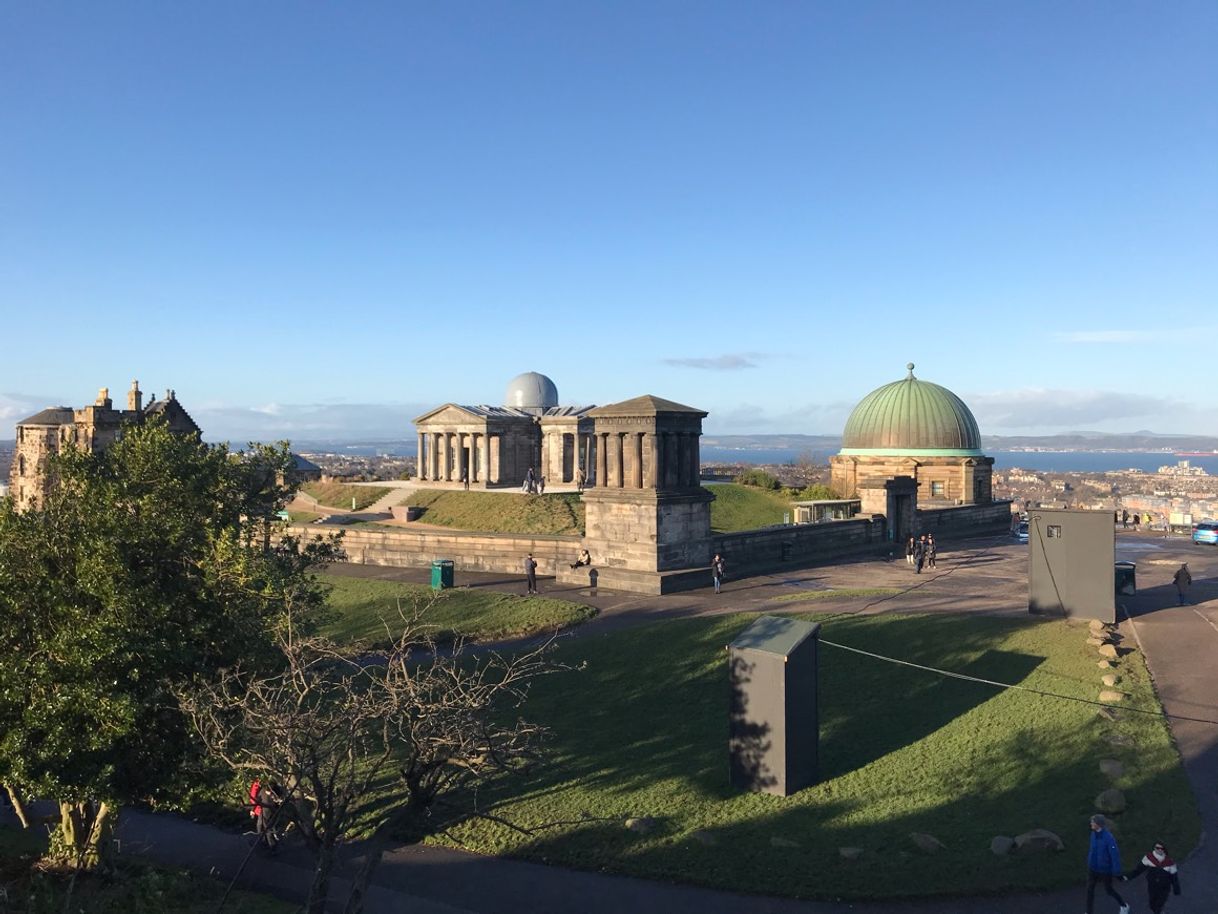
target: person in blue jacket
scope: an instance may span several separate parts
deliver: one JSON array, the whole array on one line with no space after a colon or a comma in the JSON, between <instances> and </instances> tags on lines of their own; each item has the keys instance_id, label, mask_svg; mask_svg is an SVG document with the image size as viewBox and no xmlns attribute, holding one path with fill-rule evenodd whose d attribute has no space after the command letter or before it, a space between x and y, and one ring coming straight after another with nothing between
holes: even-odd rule
<instances>
[{"instance_id":1,"label":"person in blue jacket","mask_svg":"<svg viewBox=\"0 0 1218 914\"><path fill-rule=\"evenodd\" d=\"M1087 889L1086 914L1092 914L1096 884L1102 882L1107 894L1116 900L1120 906L1120 914L1129 914L1130 909L1123 899L1114 889L1112 883L1114 877L1121 878L1122 872L1119 849L1115 838L1106 828L1107 823L1104 815L1096 814L1090 818L1091 836L1087 862L1089 871Z\"/></svg>"}]
</instances>

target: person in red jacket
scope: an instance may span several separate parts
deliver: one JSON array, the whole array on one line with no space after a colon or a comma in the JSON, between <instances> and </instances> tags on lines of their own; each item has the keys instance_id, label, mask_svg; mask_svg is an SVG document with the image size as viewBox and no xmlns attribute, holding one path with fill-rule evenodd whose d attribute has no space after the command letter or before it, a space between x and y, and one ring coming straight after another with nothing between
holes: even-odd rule
<instances>
[{"instance_id":1,"label":"person in red jacket","mask_svg":"<svg viewBox=\"0 0 1218 914\"><path fill-rule=\"evenodd\" d=\"M1163 842L1156 842L1151 852L1144 856L1134 870L1124 877L1126 881L1134 879L1146 872L1149 906L1154 914L1161 914L1170 893L1177 895L1181 894L1177 865L1169 856Z\"/></svg>"}]
</instances>

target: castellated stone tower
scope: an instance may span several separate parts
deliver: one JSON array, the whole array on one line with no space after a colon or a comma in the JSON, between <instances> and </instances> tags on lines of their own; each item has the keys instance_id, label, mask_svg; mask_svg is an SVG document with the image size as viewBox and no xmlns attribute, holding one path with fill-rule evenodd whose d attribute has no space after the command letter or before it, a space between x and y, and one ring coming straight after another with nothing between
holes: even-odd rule
<instances>
[{"instance_id":1,"label":"castellated stone tower","mask_svg":"<svg viewBox=\"0 0 1218 914\"><path fill-rule=\"evenodd\" d=\"M10 473L10 494L19 510L37 509L53 485L46 468L49 459L62 448L72 446L84 448L96 453L106 449L119 438L125 425L141 423L153 415L163 415L171 431L181 434L201 434L201 430L170 391L164 401L151 401L144 407L138 381L133 381L127 397L127 410L114 410L108 387L101 388L93 405L77 409L65 406L50 407L17 423L15 452Z\"/></svg>"},{"instance_id":2,"label":"castellated stone tower","mask_svg":"<svg viewBox=\"0 0 1218 914\"><path fill-rule=\"evenodd\" d=\"M705 585L709 579L710 547L710 504L715 496L700 486L699 442L704 411L648 395L591 410L596 460L595 485L584 492L586 531L584 544L591 554L597 585L634 592L658 594ZM589 568L559 568L558 580L565 583L588 584Z\"/></svg>"}]
</instances>

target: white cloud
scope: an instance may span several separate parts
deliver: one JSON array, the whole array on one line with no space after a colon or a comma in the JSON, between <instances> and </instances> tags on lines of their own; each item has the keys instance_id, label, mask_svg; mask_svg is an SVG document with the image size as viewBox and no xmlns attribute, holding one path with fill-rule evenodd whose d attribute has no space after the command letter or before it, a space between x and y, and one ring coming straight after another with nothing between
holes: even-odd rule
<instances>
[{"instance_id":1,"label":"white cloud","mask_svg":"<svg viewBox=\"0 0 1218 914\"><path fill-rule=\"evenodd\" d=\"M758 361L767 358L766 353L746 352L744 353L731 353L710 357L667 358L662 360L663 364L680 368L691 368L700 370L729 371L754 368L758 367Z\"/></svg>"}]
</instances>

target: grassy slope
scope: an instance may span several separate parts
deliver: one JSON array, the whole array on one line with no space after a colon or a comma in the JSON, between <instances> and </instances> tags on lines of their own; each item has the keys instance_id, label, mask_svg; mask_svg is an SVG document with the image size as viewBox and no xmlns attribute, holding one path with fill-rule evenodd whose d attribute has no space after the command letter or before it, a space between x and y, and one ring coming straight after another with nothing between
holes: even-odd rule
<instances>
[{"instance_id":1,"label":"grassy slope","mask_svg":"<svg viewBox=\"0 0 1218 914\"><path fill-rule=\"evenodd\" d=\"M337 483L310 482L302 486L302 491L314 497L322 505L343 509L350 509L354 497L356 510L364 509L391 491L390 487L372 486L359 486Z\"/></svg>"},{"instance_id":2,"label":"grassy slope","mask_svg":"<svg viewBox=\"0 0 1218 914\"><path fill-rule=\"evenodd\" d=\"M487 532L553 535L582 535L584 526L584 507L578 495L573 493L558 493L546 495L527 495L518 493L421 490L411 494L403 504L423 506L427 509L421 519L425 523L461 529Z\"/></svg>"},{"instance_id":3,"label":"grassy slope","mask_svg":"<svg viewBox=\"0 0 1218 914\"><path fill-rule=\"evenodd\" d=\"M563 600L519 596L486 590L466 590L458 587L441 592L427 612L426 620L441 632L457 632L477 640L492 640L563 628L585 621L596 612L593 608ZM325 633L341 642L347 643L357 640L383 643L388 637L382 620L396 620L398 600L409 614L416 600L426 602L432 598L432 590L424 585L355 578L325 574L322 579L333 586L330 603L337 617L326 626Z\"/></svg>"},{"instance_id":4,"label":"grassy slope","mask_svg":"<svg viewBox=\"0 0 1218 914\"><path fill-rule=\"evenodd\" d=\"M793 497L777 491L733 484L723 484L707 487L717 497L711 506L711 526L713 532L722 533L742 531L783 523L784 513L793 513L791 505Z\"/></svg>"},{"instance_id":5,"label":"grassy slope","mask_svg":"<svg viewBox=\"0 0 1218 914\"><path fill-rule=\"evenodd\" d=\"M544 859L552 863L749 891L806 897L875 897L938 893L989 893L1077 883L1095 796L1109 785L1098 769L1099 758L1124 760L1128 773L1116 782L1130 802L1115 831L1130 856L1161 836L1180 858L1198 841L1199 825L1192 796L1164 722L1157 716L1128 714L1116 723L1104 722L1094 706L935 676L823 646L820 653L821 783L788 798L736 792L726 782L727 685L724 646L750 621L750 617L673 621L564 645L563 659L588 661L587 670L536 682L525 714L553 728L556 763L530 781L481 795L482 807L524 826L594 817L619 818L545 830L530 838L485 820L458 826L450 834L470 849ZM1084 645L1086 630L1066 623L941 616L828 617L821 637L922 663L1092 700L1100 688L1095 652ZM996 858L989 850L990 839L1042 827L1061 835L1067 850L1056 855ZM1135 654L1122 661L1119 672L1131 706L1158 708L1143 661ZM931 832L949 847L932 858L914 849L910 832ZM620 818L647 815L660 820L658 831L644 837L623 829ZM851 863L838 857L839 846L864 847L863 859ZM695 830L711 835L710 846L690 838ZM774 838L795 842L797 847L775 847ZM1114 747L1113 734L1130 741Z\"/></svg>"}]
</instances>

